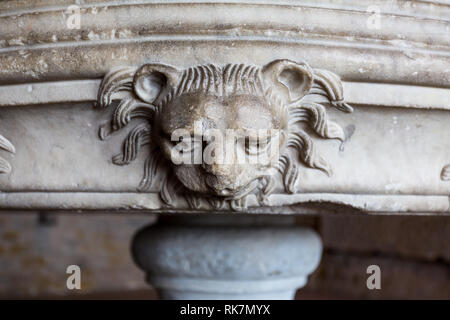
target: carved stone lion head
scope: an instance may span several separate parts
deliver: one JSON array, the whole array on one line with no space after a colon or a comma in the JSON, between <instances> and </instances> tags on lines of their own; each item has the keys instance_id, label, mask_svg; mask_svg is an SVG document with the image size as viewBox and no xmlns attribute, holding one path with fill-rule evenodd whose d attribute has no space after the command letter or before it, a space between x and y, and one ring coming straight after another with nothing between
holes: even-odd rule
<instances>
[{"instance_id":1,"label":"carved stone lion head","mask_svg":"<svg viewBox=\"0 0 450 320\"><path fill-rule=\"evenodd\" d=\"M146 161L144 177L138 189L149 190L159 168L164 167L165 174L161 186L161 197L166 204L171 204L175 195L182 194L190 206L195 208L200 206L200 199L205 199L217 209L227 203L236 210L245 208L245 197L250 193L258 193L263 200L273 190L275 172L279 173L286 191L290 193L294 192L298 174L297 159L308 167L319 169L329 174L330 168L323 158L315 153L313 141L303 128L305 124L322 138L345 139L341 127L327 119L324 102L342 111L351 112L352 108L343 102L342 88L339 78L331 72L310 68L306 63L287 60L275 60L262 67L240 64L217 66L212 64L196 66L181 70L162 64L147 64L137 68L128 67L114 70L104 78L98 96L98 106L109 106L113 100L121 100L116 107L110 127L101 127L100 135L103 139L112 132L125 127L132 119L142 118L146 121L138 125L130 132L124 143L123 152L113 158L113 162L120 165L127 164L134 160L144 145L149 145L150 153ZM229 141L218 143L217 136L226 136L231 131L235 132L231 146L238 151L225 161L223 156L230 146ZM211 161L193 161L196 150L201 154L214 144ZM174 162L174 155L181 151L183 159L192 161ZM251 161L252 157L260 157L263 152L266 156L266 161ZM237 154L245 154L247 161L238 161ZM176 138L178 130L182 130L189 135ZM277 145L276 153L269 147ZM197 137L199 131L203 137Z\"/></svg>"}]
</instances>

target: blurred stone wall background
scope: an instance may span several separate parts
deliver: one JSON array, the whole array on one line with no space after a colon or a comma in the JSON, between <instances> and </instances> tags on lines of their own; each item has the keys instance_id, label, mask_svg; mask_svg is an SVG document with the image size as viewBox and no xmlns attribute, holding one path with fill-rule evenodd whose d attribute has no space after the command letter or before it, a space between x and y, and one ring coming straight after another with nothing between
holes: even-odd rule
<instances>
[{"instance_id":1,"label":"blurred stone wall background","mask_svg":"<svg viewBox=\"0 0 450 320\"><path fill-rule=\"evenodd\" d=\"M68 213L58 214L30 212L1 212L0 217L0 298L116 298L123 299L132 298L155 299L158 295L145 283L143 273L135 266L131 258L129 249L132 236L139 228L156 221L156 216L143 214ZM389 216L327 215L314 217L302 216L297 218L298 223L312 226L321 234L324 244L324 252L321 265L310 278L307 287L298 292L297 299L402 299L450 299L450 216ZM82 290L68 290L66 286L66 267L73 264L80 266L82 274ZM366 270L371 263L381 267L381 290L368 290L366 286L367 275Z\"/></svg>"},{"instance_id":2,"label":"blurred stone wall background","mask_svg":"<svg viewBox=\"0 0 450 320\"><path fill-rule=\"evenodd\" d=\"M310 280L309 285L303 292L326 298L371 299L450 299L450 216L362 216L330 216L319 218L319 229L322 236L325 249L321 264ZM379 265L381 269L381 290L368 290L366 284L367 277L367 267L372 264Z\"/></svg>"}]
</instances>

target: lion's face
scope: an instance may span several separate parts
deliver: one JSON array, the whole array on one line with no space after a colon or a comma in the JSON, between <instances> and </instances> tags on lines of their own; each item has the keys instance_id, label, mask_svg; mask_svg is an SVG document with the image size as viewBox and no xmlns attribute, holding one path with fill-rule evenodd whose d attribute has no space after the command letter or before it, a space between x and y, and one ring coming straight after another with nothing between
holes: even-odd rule
<instances>
[{"instance_id":1,"label":"lion's face","mask_svg":"<svg viewBox=\"0 0 450 320\"><path fill-rule=\"evenodd\" d=\"M280 158L280 151L284 147L288 130L289 112L288 105L302 98L312 86L312 72L306 64L283 60L276 60L262 68L252 66L231 64L219 68L212 65L197 66L181 71L162 65L145 65L136 72L134 79L134 90L140 99L158 107L152 126L153 141L157 142L165 158L172 162L175 176L187 189L202 194L230 199L239 199L258 187L262 178L268 174L268 170L276 165Z\"/></svg>"},{"instance_id":2,"label":"lion's face","mask_svg":"<svg viewBox=\"0 0 450 320\"><path fill-rule=\"evenodd\" d=\"M189 189L198 192L232 199L242 197L257 187L261 178L265 175L267 170L278 160L279 154L278 147L284 144L284 130L286 125L280 116L265 98L249 93L241 93L224 96L212 95L201 95L194 93L186 93L174 98L164 107L164 111L155 123L158 129L154 132L166 158L172 160L180 151L186 163L178 164L174 163L174 172L183 185ZM188 133L180 139L178 132Z\"/></svg>"},{"instance_id":3,"label":"lion's face","mask_svg":"<svg viewBox=\"0 0 450 320\"><path fill-rule=\"evenodd\" d=\"M194 66L182 70L160 63L146 64L138 68L126 67L111 71L102 82L98 97L98 106L110 105L116 93L121 97L113 115L111 132L121 129L137 118L145 120L130 131L123 145L123 152L113 157L114 164L124 165L134 161L143 146L149 145L149 152L144 165L144 174L138 190L147 191L154 187L159 188L160 197L165 204L172 205L177 195L182 195L191 208L199 208L204 198L213 208L222 208L224 203L236 211L246 207L246 196L259 186L258 199L263 202L281 183L287 193L295 193L299 174L299 166L303 165L330 174L331 169L326 161L315 151L314 137L344 140L344 132L340 126L328 119L326 108L330 106L345 112L351 112L352 108L343 101L342 86L338 76L326 70L312 69L305 63L281 59L273 61L261 67L242 64L229 64L222 66L210 64ZM101 137L108 135L108 129L100 128Z\"/></svg>"}]
</instances>

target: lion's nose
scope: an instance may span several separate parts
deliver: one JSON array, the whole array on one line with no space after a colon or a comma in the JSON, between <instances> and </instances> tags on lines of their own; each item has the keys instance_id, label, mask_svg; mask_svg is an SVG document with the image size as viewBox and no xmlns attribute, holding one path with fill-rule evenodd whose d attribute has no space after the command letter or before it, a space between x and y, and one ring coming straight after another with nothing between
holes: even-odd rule
<instances>
[{"instance_id":1,"label":"lion's nose","mask_svg":"<svg viewBox=\"0 0 450 320\"><path fill-rule=\"evenodd\" d=\"M230 165L225 165L217 163L208 164L203 162L202 166L204 170L208 173L218 177L224 177L231 176L233 170L232 169Z\"/></svg>"},{"instance_id":2,"label":"lion's nose","mask_svg":"<svg viewBox=\"0 0 450 320\"><path fill-rule=\"evenodd\" d=\"M234 184L228 177L209 173L205 178L205 182L208 187L216 194L220 196L228 196L234 193L237 190L234 188Z\"/></svg>"}]
</instances>

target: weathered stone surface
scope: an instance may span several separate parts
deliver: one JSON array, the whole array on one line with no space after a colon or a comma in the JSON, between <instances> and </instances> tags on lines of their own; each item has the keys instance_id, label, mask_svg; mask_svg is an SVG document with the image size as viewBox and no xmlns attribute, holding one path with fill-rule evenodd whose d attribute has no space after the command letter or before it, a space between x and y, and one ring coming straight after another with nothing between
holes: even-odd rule
<instances>
[{"instance_id":1,"label":"weathered stone surface","mask_svg":"<svg viewBox=\"0 0 450 320\"><path fill-rule=\"evenodd\" d=\"M390 212L447 212L449 205L450 183L441 179L442 168L448 163L450 146L445 146L450 140L446 127L448 111L428 111L425 116L421 110L406 110L399 113L393 109L384 109L380 114L378 108L360 107L354 113L340 117L337 112L332 116L344 129L356 124L354 133L344 145L344 151L339 151L339 141L317 141L317 146L333 167L333 175L329 177L319 171L301 167L297 195L269 196L269 204L276 206L298 202L326 202L353 206L360 210ZM161 204L157 193L137 193L137 188L142 178L145 154L141 154L134 162L127 166L115 166L110 159L119 152L127 131L118 132L106 141L101 141L97 135L97 126L107 122L112 110L98 111L85 103L71 106L57 105L41 107L2 108L0 123L4 135L15 144L16 153L13 158L9 153L2 153L2 157L12 164L12 173L0 175L0 188L5 191L43 191L45 195L33 193L0 193L0 206L5 208L32 207L57 209L64 207L76 209L160 208ZM49 131L48 117L58 117L50 126L55 131ZM66 195L60 191L79 193L76 195ZM250 203L257 203L256 199L249 199ZM29 165L29 159L33 159L33 165ZM388 126L385 121L386 117L390 120ZM275 210L281 213L288 210Z\"/></svg>"},{"instance_id":2,"label":"weathered stone surface","mask_svg":"<svg viewBox=\"0 0 450 320\"><path fill-rule=\"evenodd\" d=\"M151 61L168 62L185 66L209 61L212 52L217 63L237 62L262 64L275 58L302 59L337 73L346 79L355 81L411 83L449 87L449 71L441 67L449 64L448 50L449 40L447 29L448 5L438 1L406 5L401 2L379 1L362 1L355 2L325 0L316 6L300 1L277 2L256 0L243 3L218 3L214 0L203 3L172 3L166 0L155 3L144 1L139 5L125 1L92 1L78 5L81 16L80 29L69 29L67 25L69 3L46 1L28 7L19 1L12 1L4 6L0 19L4 31L0 54L0 82L7 83L40 80L95 78L101 77L112 68L126 63L134 65ZM380 28L368 27L373 13L366 10L374 6L379 9Z\"/></svg>"},{"instance_id":3,"label":"weathered stone surface","mask_svg":"<svg viewBox=\"0 0 450 320\"><path fill-rule=\"evenodd\" d=\"M445 169L450 161L449 110L448 6L438 1L409 5L384 1L356 3L321 0L319 7L298 0L285 3L258 1L223 3L212 1L198 3L104 1L80 3L70 9L68 2L43 1L26 7L20 0L1 4L0 23L3 31L0 41L0 126L2 136L15 147L15 155L2 152L0 170L10 174L0 174L0 198L0 209L145 209L167 211L174 210L237 210L258 213L284 213L281 207L309 203L345 206L364 212L444 213L449 211L450 186ZM140 143L161 148L161 135L141 126L138 119L167 134L173 133L175 119L186 127L199 117L216 127L220 123L214 117L229 121L223 130L237 124L232 115L219 115L218 111L198 113L199 109L212 102L235 111L248 108L247 123L261 126L265 117L277 124L268 127L280 129L288 136L283 140L295 154L289 157L282 151L277 169L280 173L271 184L266 168L210 166L206 174L197 168L169 165L177 179L164 179L164 170L151 166L154 157L137 155ZM103 127L102 137L106 137L105 125L112 119L115 134L102 142L97 138L97 127ZM68 21L79 13L80 25L75 28L68 26ZM235 97L253 85L261 91L239 97ZM186 96L192 93L195 99L195 110L189 110ZM91 108L95 99L100 106L114 105L106 111ZM321 107L311 102L311 95L324 98ZM291 112L275 114L274 110L288 106ZM163 109L157 114L148 112L151 105ZM348 114L339 112L352 110L343 100L351 102L355 112ZM129 167L118 167L113 164L126 164L136 159ZM222 201L203 201L217 195ZM186 192L174 192L181 183ZM112 115L114 108L120 116L118 120ZM133 131L123 128L130 122Z\"/></svg>"}]
</instances>

